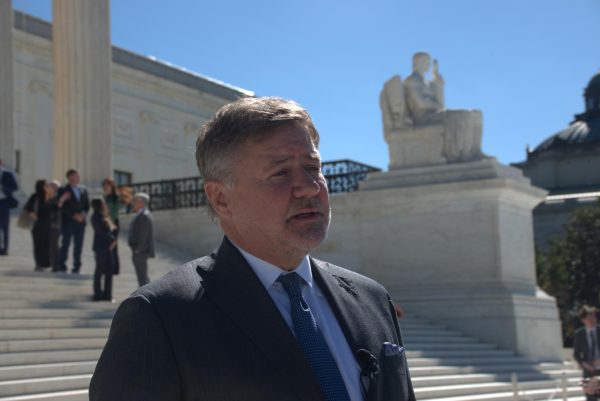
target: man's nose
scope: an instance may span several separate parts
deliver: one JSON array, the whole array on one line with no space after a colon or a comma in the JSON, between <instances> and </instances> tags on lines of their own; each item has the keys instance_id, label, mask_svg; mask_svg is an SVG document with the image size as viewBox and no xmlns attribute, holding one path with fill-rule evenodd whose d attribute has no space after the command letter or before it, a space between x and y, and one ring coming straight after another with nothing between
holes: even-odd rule
<instances>
[{"instance_id":1,"label":"man's nose","mask_svg":"<svg viewBox=\"0 0 600 401\"><path fill-rule=\"evenodd\" d=\"M293 193L294 197L299 198L307 198L316 196L321 190L319 175L315 175L315 174L308 171L303 170L295 174L293 185Z\"/></svg>"}]
</instances>

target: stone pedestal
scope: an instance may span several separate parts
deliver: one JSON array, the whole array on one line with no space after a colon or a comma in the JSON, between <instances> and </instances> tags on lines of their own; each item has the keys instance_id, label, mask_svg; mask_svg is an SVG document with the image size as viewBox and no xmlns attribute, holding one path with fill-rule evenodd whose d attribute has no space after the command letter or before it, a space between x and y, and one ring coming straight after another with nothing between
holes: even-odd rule
<instances>
[{"instance_id":1,"label":"stone pedestal","mask_svg":"<svg viewBox=\"0 0 600 401\"><path fill-rule=\"evenodd\" d=\"M13 71L14 67L13 52L13 12L11 0L0 0L0 107L0 158L6 166L12 169L15 169L14 126L14 78Z\"/></svg>"},{"instance_id":2,"label":"stone pedestal","mask_svg":"<svg viewBox=\"0 0 600 401\"><path fill-rule=\"evenodd\" d=\"M390 162L388 166L389 170L395 170L407 167L430 165L445 164L447 161L443 155L444 151L444 126L440 124L412 128L402 131L392 131L386 139L388 144Z\"/></svg>"},{"instance_id":3,"label":"stone pedestal","mask_svg":"<svg viewBox=\"0 0 600 401\"><path fill-rule=\"evenodd\" d=\"M533 187L518 169L501 165L492 158L474 162L405 169L371 174L357 192L340 196L332 196L332 226L327 240L314 256L350 267L381 282L405 310L486 341L490 341L525 356L541 360L556 361L562 359L562 344L556 302L536 287L531 211L545 195L545 191Z\"/></svg>"},{"instance_id":4,"label":"stone pedestal","mask_svg":"<svg viewBox=\"0 0 600 401\"><path fill-rule=\"evenodd\" d=\"M53 82L54 108L53 112L54 140L53 175L62 178L69 168L79 169L82 183L90 187L99 187L103 178L112 176L111 157L112 159L110 103L111 81L111 48L109 24L109 0L82 1L78 0L53 0Z\"/></svg>"}]
</instances>

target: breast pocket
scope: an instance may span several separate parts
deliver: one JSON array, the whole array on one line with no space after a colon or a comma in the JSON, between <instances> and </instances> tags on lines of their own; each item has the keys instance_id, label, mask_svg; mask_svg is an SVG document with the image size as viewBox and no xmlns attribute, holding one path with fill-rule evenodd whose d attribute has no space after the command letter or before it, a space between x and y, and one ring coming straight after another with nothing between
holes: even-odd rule
<instances>
[{"instance_id":1,"label":"breast pocket","mask_svg":"<svg viewBox=\"0 0 600 401\"><path fill-rule=\"evenodd\" d=\"M382 400L391 401L406 401L410 400L410 387L405 352L401 352L400 354L388 355L383 354L380 359L381 365L380 377L382 386Z\"/></svg>"}]
</instances>

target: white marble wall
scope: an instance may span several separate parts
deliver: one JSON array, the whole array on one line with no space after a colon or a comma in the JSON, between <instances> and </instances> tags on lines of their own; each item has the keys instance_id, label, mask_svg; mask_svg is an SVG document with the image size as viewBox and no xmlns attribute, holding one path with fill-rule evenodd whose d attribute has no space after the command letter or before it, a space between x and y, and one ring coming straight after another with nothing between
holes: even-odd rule
<instances>
[{"instance_id":1,"label":"white marble wall","mask_svg":"<svg viewBox=\"0 0 600 401\"><path fill-rule=\"evenodd\" d=\"M198 176L194 155L194 144L199 127L215 112L230 100L167 80L117 63L112 63L112 160L113 169L132 173L134 182ZM15 28L14 32L15 116L15 148L21 151L21 170L19 177L23 191L32 192L36 178L54 178L64 181L64 176L52 177L53 155L52 148L53 142L52 116L53 110L52 43L44 38Z\"/></svg>"},{"instance_id":2,"label":"white marble wall","mask_svg":"<svg viewBox=\"0 0 600 401\"><path fill-rule=\"evenodd\" d=\"M6 167L14 168L14 121L13 117L14 113L14 82L13 73L14 67L11 61L13 57L13 37L12 33L13 19L12 0L0 0L0 100L0 141L0 158Z\"/></svg>"}]
</instances>

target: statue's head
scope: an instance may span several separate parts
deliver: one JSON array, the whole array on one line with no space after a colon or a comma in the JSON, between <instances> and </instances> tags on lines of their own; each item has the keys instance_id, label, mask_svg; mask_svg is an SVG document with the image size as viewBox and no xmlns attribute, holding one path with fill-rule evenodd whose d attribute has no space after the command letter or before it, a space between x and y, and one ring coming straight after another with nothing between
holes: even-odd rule
<instances>
[{"instance_id":1,"label":"statue's head","mask_svg":"<svg viewBox=\"0 0 600 401\"><path fill-rule=\"evenodd\" d=\"M428 71L430 67L430 63L431 59L429 54L425 52L418 52L413 55L413 72L418 72L424 75Z\"/></svg>"}]
</instances>

